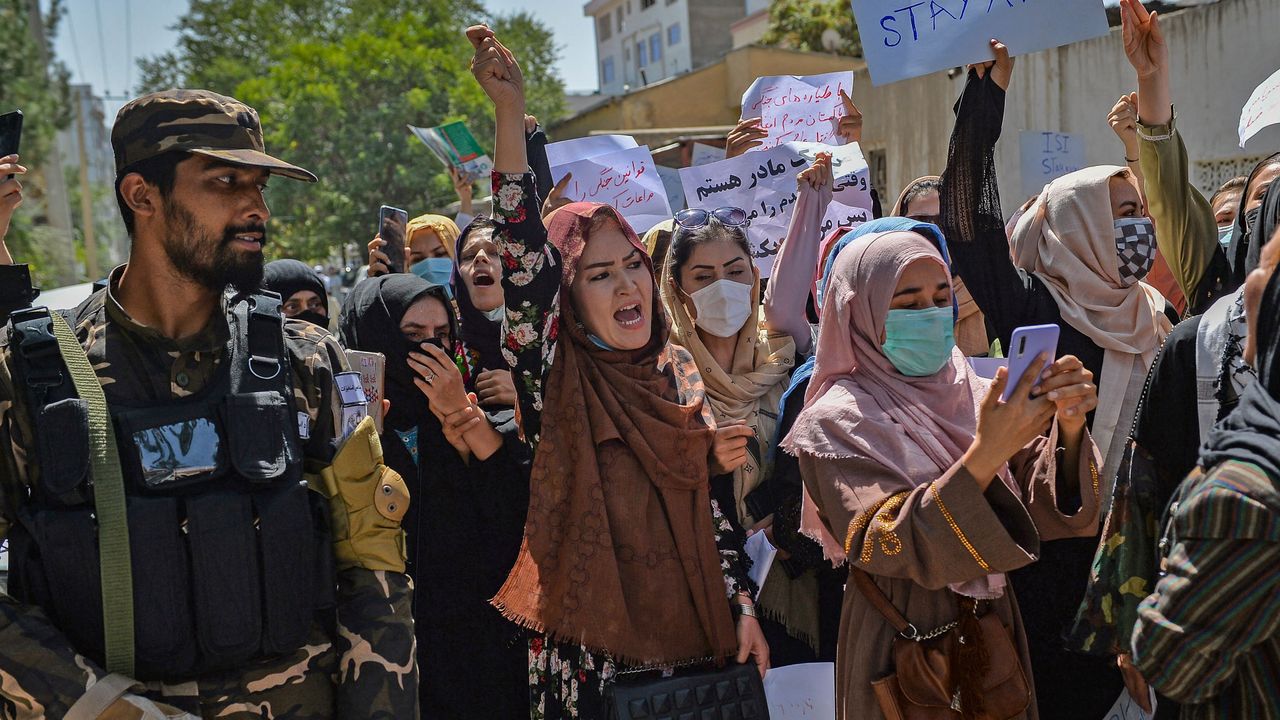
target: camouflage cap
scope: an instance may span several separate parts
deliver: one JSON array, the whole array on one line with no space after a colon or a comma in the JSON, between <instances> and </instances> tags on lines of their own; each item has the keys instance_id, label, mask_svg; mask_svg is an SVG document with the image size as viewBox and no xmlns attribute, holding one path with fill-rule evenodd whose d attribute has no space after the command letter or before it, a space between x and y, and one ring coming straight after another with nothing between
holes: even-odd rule
<instances>
[{"instance_id":1,"label":"camouflage cap","mask_svg":"<svg viewBox=\"0 0 1280 720\"><path fill-rule=\"evenodd\" d=\"M233 98L203 90L172 89L142 96L133 100L120 109L111 133L117 173L137 163L173 150L180 150L208 156L239 165L262 167L274 174L309 182L318 180L311 172L268 155L265 150L258 114L253 108Z\"/></svg>"}]
</instances>

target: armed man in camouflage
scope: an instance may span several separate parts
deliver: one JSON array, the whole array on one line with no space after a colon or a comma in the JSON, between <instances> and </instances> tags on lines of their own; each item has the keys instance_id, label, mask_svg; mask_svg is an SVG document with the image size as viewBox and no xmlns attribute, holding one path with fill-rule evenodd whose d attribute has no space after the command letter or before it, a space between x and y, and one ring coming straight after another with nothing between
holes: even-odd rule
<instances>
[{"instance_id":1,"label":"armed man in camouflage","mask_svg":"<svg viewBox=\"0 0 1280 720\"><path fill-rule=\"evenodd\" d=\"M118 202L133 243L129 263L112 271L108 286L65 315L38 308L16 313L0 339L0 537L10 541L9 595L0 594L0 718L417 718L414 637L400 523L409 501L403 481L382 464L381 450L368 418L344 438L340 432L351 383L340 383L349 368L335 339L317 326L281 319L278 296L258 292L270 213L263 195L270 175L314 182L312 173L265 154L257 111L231 98L204 91L173 90L140 97L121 109L113 130Z\"/></svg>"}]
</instances>

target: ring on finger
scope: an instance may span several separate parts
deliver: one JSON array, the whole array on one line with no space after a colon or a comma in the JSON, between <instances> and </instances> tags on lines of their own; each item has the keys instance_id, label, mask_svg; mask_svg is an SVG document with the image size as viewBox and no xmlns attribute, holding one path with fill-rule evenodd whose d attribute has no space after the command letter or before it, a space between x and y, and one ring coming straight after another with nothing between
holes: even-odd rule
<instances>
[{"instance_id":1,"label":"ring on finger","mask_svg":"<svg viewBox=\"0 0 1280 720\"><path fill-rule=\"evenodd\" d=\"M436 372L430 372L424 379L427 384L431 385L436 377Z\"/></svg>"}]
</instances>

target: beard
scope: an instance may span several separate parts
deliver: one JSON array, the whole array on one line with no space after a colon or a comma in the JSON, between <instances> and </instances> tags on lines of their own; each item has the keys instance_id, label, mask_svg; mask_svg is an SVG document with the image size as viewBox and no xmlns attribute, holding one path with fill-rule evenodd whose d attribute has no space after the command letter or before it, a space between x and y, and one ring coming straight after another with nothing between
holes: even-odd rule
<instances>
[{"instance_id":1,"label":"beard","mask_svg":"<svg viewBox=\"0 0 1280 720\"><path fill-rule=\"evenodd\" d=\"M264 260L262 253L242 252L232 247L236 235L251 232L261 233L264 247L267 240L266 227L260 223L227 227L219 236L199 226L194 217L186 208L171 200L167 204L165 213L168 229L162 243L167 259L180 274L208 289L220 292L230 285L238 292L251 292L259 287L263 276Z\"/></svg>"}]
</instances>

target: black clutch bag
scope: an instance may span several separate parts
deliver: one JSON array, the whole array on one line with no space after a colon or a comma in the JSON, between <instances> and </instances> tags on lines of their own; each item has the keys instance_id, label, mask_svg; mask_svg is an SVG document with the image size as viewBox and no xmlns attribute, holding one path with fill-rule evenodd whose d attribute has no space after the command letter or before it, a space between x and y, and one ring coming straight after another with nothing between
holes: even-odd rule
<instances>
[{"instance_id":1,"label":"black clutch bag","mask_svg":"<svg viewBox=\"0 0 1280 720\"><path fill-rule=\"evenodd\" d=\"M611 720L766 720L770 717L762 681L755 663L737 664L731 661L727 667L664 678L627 679L625 670L605 692Z\"/></svg>"}]
</instances>

